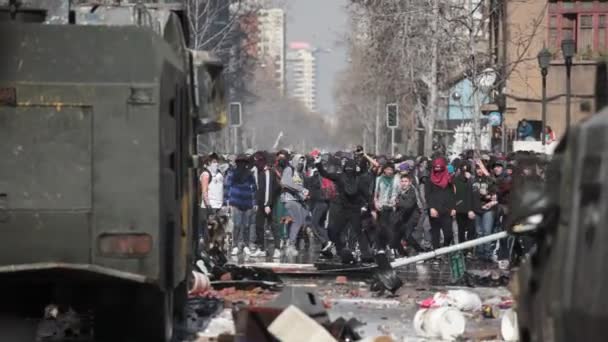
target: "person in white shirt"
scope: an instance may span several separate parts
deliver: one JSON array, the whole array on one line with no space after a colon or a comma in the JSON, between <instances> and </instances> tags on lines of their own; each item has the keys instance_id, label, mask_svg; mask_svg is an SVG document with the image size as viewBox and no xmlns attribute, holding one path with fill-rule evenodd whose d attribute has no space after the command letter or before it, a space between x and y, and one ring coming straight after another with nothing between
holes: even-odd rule
<instances>
[{"instance_id":1,"label":"person in white shirt","mask_svg":"<svg viewBox=\"0 0 608 342\"><path fill-rule=\"evenodd\" d=\"M206 158L199 180L201 192L201 202L199 214L199 222L197 250L197 255L199 255L201 251L201 247L204 241L208 238L207 225L209 215L216 213L221 209L223 204L224 178L219 169L219 156L213 152Z\"/></svg>"}]
</instances>

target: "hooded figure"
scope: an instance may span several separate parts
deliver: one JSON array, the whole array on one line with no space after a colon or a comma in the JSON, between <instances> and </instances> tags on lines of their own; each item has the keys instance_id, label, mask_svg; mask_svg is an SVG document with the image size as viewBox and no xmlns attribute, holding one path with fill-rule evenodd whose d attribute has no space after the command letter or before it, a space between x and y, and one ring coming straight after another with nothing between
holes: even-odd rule
<instances>
[{"instance_id":1,"label":"hooded figure","mask_svg":"<svg viewBox=\"0 0 608 342\"><path fill-rule=\"evenodd\" d=\"M447 187L451 180L451 177L448 169L446 160L443 158L437 158L433 161L432 165L431 178L431 182L435 185L443 189Z\"/></svg>"},{"instance_id":2,"label":"hooded figure","mask_svg":"<svg viewBox=\"0 0 608 342\"><path fill-rule=\"evenodd\" d=\"M351 159L347 159L344 163L342 173L330 173L324 167L319 158L316 159L315 164L320 175L334 182L337 192L337 197L330 209L330 222L328 230L330 240L335 243L338 254L343 256L352 254L346 247L343 238L346 228L350 226L352 230L352 236L358 240L363 259L367 260L371 259L371 254L367 237L361 232L361 222L362 212L369 212L369 200L371 197L369 185L365 183L357 172L357 166L355 161ZM343 261L350 260L350 258L343 258Z\"/></svg>"},{"instance_id":3,"label":"hooded figure","mask_svg":"<svg viewBox=\"0 0 608 342\"><path fill-rule=\"evenodd\" d=\"M254 213L254 208L256 205L256 193L257 189L255 179L249 165L249 158L242 155L236 158L236 168L228 173L224 185L224 205L231 207L234 226L234 230L233 234L234 242L232 254L236 256L241 248L248 255L250 252L249 244L254 242L255 234L254 230L249 229Z\"/></svg>"},{"instance_id":4,"label":"hooded figure","mask_svg":"<svg viewBox=\"0 0 608 342\"><path fill-rule=\"evenodd\" d=\"M446 159L442 158L437 158L433 160L430 181L425 187L427 205L429 209L429 213L431 226L431 236L433 247L436 249L441 247L440 241L441 231L443 231L444 241L443 245L446 246L450 245L453 239L452 224L452 217L456 215L455 206L454 188L451 182L451 177L448 172Z\"/></svg>"},{"instance_id":5,"label":"hooded figure","mask_svg":"<svg viewBox=\"0 0 608 342\"><path fill-rule=\"evenodd\" d=\"M291 218L291 223L289 229L289 233L287 251L288 256L297 256L296 243L299 232L305 222L306 217L308 213L304 206L304 202L308 194L308 190L304 188L304 176L302 172L298 172L298 168L302 169L304 165L300 168L298 165L302 159L300 155L295 155L292 159L295 167L289 166L286 158L279 159L279 166L281 170L280 184L282 189L281 200L284 204L287 216Z\"/></svg>"}]
</instances>

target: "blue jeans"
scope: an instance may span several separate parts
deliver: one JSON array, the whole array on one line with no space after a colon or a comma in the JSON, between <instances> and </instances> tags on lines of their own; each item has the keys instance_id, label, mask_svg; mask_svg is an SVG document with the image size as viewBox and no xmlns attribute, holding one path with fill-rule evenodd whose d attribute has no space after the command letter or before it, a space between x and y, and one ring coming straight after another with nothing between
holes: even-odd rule
<instances>
[{"instance_id":1,"label":"blue jeans","mask_svg":"<svg viewBox=\"0 0 608 342\"><path fill-rule=\"evenodd\" d=\"M493 233L494 225L494 220L495 216L493 210L484 212L483 214L476 214L475 220L475 224L476 228L477 238L480 238L489 235ZM476 248L476 253L478 257L489 260L491 259L493 250L493 246L491 243L487 243Z\"/></svg>"},{"instance_id":2,"label":"blue jeans","mask_svg":"<svg viewBox=\"0 0 608 342\"><path fill-rule=\"evenodd\" d=\"M253 243L255 242L255 229L250 229L250 223L254 214L253 209L242 210L233 206L231 209L232 213L232 218L234 227L233 230L233 247L241 247L248 246L250 242Z\"/></svg>"}]
</instances>

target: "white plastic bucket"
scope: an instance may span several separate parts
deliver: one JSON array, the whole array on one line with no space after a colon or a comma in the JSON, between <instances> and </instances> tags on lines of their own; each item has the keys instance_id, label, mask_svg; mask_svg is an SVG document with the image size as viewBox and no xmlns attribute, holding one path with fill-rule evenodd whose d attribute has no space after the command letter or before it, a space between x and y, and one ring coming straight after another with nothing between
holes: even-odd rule
<instances>
[{"instance_id":1,"label":"white plastic bucket","mask_svg":"<svg viewBox=\"0 0 608 342\"><path fill-rule=\"evenodd\" d=\"M457 308L463 311L478 311L482 309L482 302L479 295L469 291L463 290L451 290L447 292L447 300L449 305Z\"/></svg>"},{"instance_id":2,"label":"white plastic bucket","mask_svg":"<svg viewBox=\"0 0 608 342\"><path fill-rule=\"evenodd\" d=\"M206 291L210 288L210 282L208 277L204 274L199 272L193 271L192 270L193 279L192 277L192 282L189 290L189 294L195 294L202 293Z\"/></svg>"},{"instance_id":3,"label":"white plastic bucket","mask_svg":"<svg viewBox=\"0 0 608 342\"><path fill-rule=\"evenodd\" d=\"M513 309L509 309L504 312L501 323L501 332L502 336L505 341L519 341L519 331L517 313Z\"/></svg>"},{"instance_id":4,"label":"white plastic bucket","mask_svg":"<svg viewBox=\"0 0 608 342\"><path fill-rule=\"evenodd\" d=\"M463 314L457 309L450 307L443 307L439 308L422 309L417 312L414 318L414 329L419 336L431 338L439 338L445 340L453 340L465 333L464 332L466 327L466 320Z\"/></svg>"}]
</instances>

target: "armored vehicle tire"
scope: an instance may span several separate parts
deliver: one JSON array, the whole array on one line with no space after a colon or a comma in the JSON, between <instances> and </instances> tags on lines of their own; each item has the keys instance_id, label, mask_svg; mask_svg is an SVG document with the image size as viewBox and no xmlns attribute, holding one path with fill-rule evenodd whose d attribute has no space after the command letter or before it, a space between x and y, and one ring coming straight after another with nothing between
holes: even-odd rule
<instances>
[{"instance_id":1,"label":"armored vehicle tire","mask_svg":"<svg viewBox=\"0 0 608 342\"><path fill-rule=\"evenodd\" d=\"M100 298L102 302L96 311L95 324L95 341L110 342L155 341L173 341L174 328L184 316L180 314L184 301L179 293L181 285L175 291L165 292L150 286L140 287L129 286L121 289L117 288L107 292Z\"/></svg>"},{"instance_id":2,"label":"armored vehicle tire","mask_svg":"<svg viewBox=\"0 0 608 342\"><path fill-rule=\"evenodd\" d=\"M136 297L135 316L134 315L136 328L134 332L137 341L172 341L173 335L173 330L176 317L174 307L174 301L175 297L173 291L164 292L157 289L145 289L140 291Z\"/></svg>"}]
</instances>

